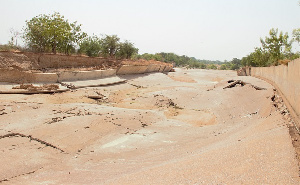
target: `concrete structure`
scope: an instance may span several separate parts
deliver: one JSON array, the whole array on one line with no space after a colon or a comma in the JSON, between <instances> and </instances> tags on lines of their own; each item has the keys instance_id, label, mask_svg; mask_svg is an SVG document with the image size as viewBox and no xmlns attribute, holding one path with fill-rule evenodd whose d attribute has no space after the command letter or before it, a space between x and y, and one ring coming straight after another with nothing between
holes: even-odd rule
<instances>
[{"instance_id":1,"label":"concrete structure","mask_svg":"<svg viewBox=\"0 0 300 185\"><path fill-rule=\"evenodd\" d=\"M266 67L255 67L251 68L251 76L258 77L269 81L282 92L282 93L297 115L298 119L300 116L300 59L296 59L296 60L289 62L287 67L285 65Z\"/></svg>"},{"instance_id":2,"label":"concrete structure","mask_svg":"<svg viewBox=\"0 0 300 185\"><path fill-rule=\"evenodd\" d=\"M171 66L155 65L133 66L126 65L119 67L119 69L98 70L88 71L65 71L54 73L35 73L24 71L20 71L16 69L0 69L0 82L23 83L55 83L69 81L91 80L96 79L100 79L114 76L118 75L135 74L139 74L155 72L169 72L172 68Z\"/></svg>"},{"instance_id":3,"label":"concrete structure","mask_svg":"<svg viewBox=\"0 0 300 185\"><path fill-rule=\"evenodd\" d=\"M57 83L58 81L58 75L55 73L32 73L32 74L34 77L34 82L37 83Z\"/></svg>"},{"instance_id":4,"label":"concrete structure","mask_svg":"<svg viewBox=\"0 0 300 185\"><path fill-rule=\"evenodd\" d=\"M127 60L123 61L115 59L111 59L98 57L88 57L78 56L58 55L42 53L17 52L0 51L0 82L23 83L54 83L68 81L75 81L99 79L119 75L148 73L155 72L168 72L172 70L172 66L163 62L155 61L135 61ZM30 71L45 71L45 69L54 69L50 71L61 71L63 72L43 73L36 73ZM107 70L79 71L84 68L104 69L111 68Z\"/></svg>"},{"instance_id":5,"label":"concrete structure","mask_svg":"<svg viewBox=\"0 0 300 185\"><path fill-rule=\"evenodd\" d=\"M160 65L155 65L151 64L153 65L149 65L146 71L145 72L145 73L154 72L159 72L159 71L161 67Z\"/></svg>"},{"instance_id":6,"label":"concrete structure","mask_svg":"<svg viewBox=\"0 0 300 185\"><path fill-rule=\"evenodd\" d=\"M86 80L99 79L107 77L114 76L116 75L116 70L114 69L110 69L108 70L103 70L85 71L74 71L70 72L66 71L67 72L61 72L57 73L58 77L58 82L69 81Z\"/></svg>"},{"instance_id":7,"label":"concrete structure","mask_svg":"<svg viewBox=\"0 0 300 185\"><path fill-rule=\"evenodd\" d=\"M19 84L24 83L56 83L66 81L88 80L105 78L107 77L116 76L116 69L103 70L85 71L76 71L72 72L68 71L55 73L33 73L24 71L20 71L15 69L7 70L9 69L0 69L0 82L4 82L19 83Z\"/></svg>"},{"instance_id":8,"label":"concrete structure","mask_svg":"<svg viewBox=\"0 0 300 185\"><path fill-rule=\"evenodd\" d=\"M237 71L237 75L240 76L251 76L251 67L244 67L242 68Z\"/></svg>"},{"instance_id":9,"label":"concrete structure","mask_svg":"<svg viewBox=\"0 0 300 185\"><path fill-rule=\"evenodd\" d=\"M139 74L146 73L146 72L148 68L148 66L135 66L123 65L125 66L121 66L117 71L117 75L135 74Z\"/></svg>"},{"instance_id":10,"label":"concrete structure","mask_svg":"<svg viewBox=\"0 0 300 185\"><path fill-rule=\"evenodd\" d=\"M27 72L16 70L18 69L0 69L0 82L21 83L29 83L34 82L36 81L36 77L35 77L34 73Z\"/></svg>"},{"instance_id":11,"label":"concrete structure","mask_svg":"<svg viewBox=\"0 0 300 185\"><path fill-rule=\"evenodd\" d=\"M173 67L165 65L149 64L151 65L147 65L139 66L140 65L135 66L125 65L120 67L117 71L117 75L135 74L149 73L154 72L169 72L173 69L171 68Z\"/></svg>"},{"instance_id":12,"label":"concrete structure","mask_svg":"<svg viewBox=\"0 0 300 185\"><path fill-rule=\"evenodd\" d=\"M165 66L164 70L162 71L165 72L169 72L174 68L171 66Z\"/></svg>"},{"instance_id":13,"label":"concrete structure","mask_svg":"<svg viewBox=\"0 0 300 185\"><path fill-rule=\"evenodd\" d=\"M126 65L119 67L119 69L117 71L117 75L135 74L149 73L158 72L170 72L173 68L171 66L163 65L151 64L149 65L145 65L141 66L141 65L134 66Z\"/></svg>"}]
</instances>

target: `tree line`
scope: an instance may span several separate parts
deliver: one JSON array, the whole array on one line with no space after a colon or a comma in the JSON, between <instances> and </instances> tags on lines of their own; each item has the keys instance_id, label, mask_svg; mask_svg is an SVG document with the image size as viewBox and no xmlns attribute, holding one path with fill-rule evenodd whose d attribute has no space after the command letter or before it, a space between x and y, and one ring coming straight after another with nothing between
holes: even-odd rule
<instances>
[{"instance_id":1,"label":"tree line","mask_svg":"<svg viewBox=\"0 0 300 185\"><path fill-rule=\"evenodd\" d=\"M200 68L204 69L207 68L207 64L212 64L221 63L221 61L200 60L193 57L189 57L185 55L183 55L181 56L174 53L169 53L161 52L159 53L152 54L146 53L139 55L134 56L134 60L135 59L156 60L168 63L174 63L175 66L182 67L196 68Z\"/></svg>"},{"instance_id":2,"label":"tree line","mask_svg":"<svg viewBox=\"0 0 300 185\"><path fill-rule=\"evenodd\" d=\"M58 12L55 12L51 15L42 14L35 17L28 21L23 29L23 38L26 44L27 50L37 52L46 52L71 54L75 53L80 54L84 54L91 57L99 57L97 56L121 59L136 59L155 60L164 62L173 63L177 66L195 68L203 68L201 69L209 68L213 69L218 68L213 64L221 64L221 61L199 60L193 57L189 57L185 55L180 56L173 53L164 53L164 52L153 54L143 53L145 54L138 54L138 48L135 47L133 43L127 40L122 43L117 35L104 35L98 36L94 34L90 36L81 30L82 25L75 22L71 23ZM9 46L13 47L16 37L12 36Z\"/></svg>"},{"instance_id":3,"label":"tree line","mask_svg":"<svg viewBox=\"0 0 300 185\"><path fill-rule=\"evenodd\" d=\"M300 39L300 29L294 29L292 34L292 38L290 40L288 33L283 33L281 30L280 32L276 29L272 28L269 32L269 35L264 38L265 39L261 38L260 37L261 47L256 47L253 52L252 52L248 55L242 58L241 62L242 66L265 67L273 65L285 64L291 60L293 60L300 57L300 53L298 52L292 52L292 46L293 42L297 42L299 45Z\"/></svg>"},{"instance_id":4,"label":"tree line","mask_svg":"<svg viewBox=\"0 0 300 185\"><path fill-rule=\"evenodd\" d=\"M300 52L292 53L292 43L295 42L300 43L300 29L295 29L293 32L292 39L289 39L288 33L279 32L278 29L273 28L269 31L269 35L264 38L260 38L261 47L256 47L253 52L241 59L234 58L230 61L220 62L222 61L199 60L194 57L189 57L185 55L180 56L174 53L167 53L163 52L152 54L146 53L142 54L138 54L138 48L135 47L133 43L127 40L122 43L117 35L103 35L99 36L95 35L90 36L81 30L82 25L75 22L71 23L58 12L55 12L51 15L42 14L37 16L26 22L26 25L23 29L23 33L22 37L26 44L27 50L38 52L46 52L71 54L75 53L80 54L84 54L91 57L99 57L97 56L121 59L136 59L155 60L174 64L179 67L210 69L235 70L243 66L256 66L260 67L264 66L277 65L300 57ZM17 47L13 43L17 43L16 38L21 33L14 31L12 33L11 41L9 41L8 48ZM2 49L7 47L2 47Z\"/></svg>"},{"instance_id":5,"label":"tree line","mask_svg":"<svg viewBox=\"0 0 300 185\"><path fill-rule=\"evenodd\" d=\"M87 55L91 57L99 57L97 56L114 58L127 59L138 53L138 49L134 45L134 44L127 40L122 43L117 35L107 35L97 36L95 35L89 36L81 30L81 24L77 24L77 22L70 22L66 19L60 13L56 12L51 15L47 15L43 14L37 16L28 21L26 21L26 25L23 29L23 33L22 37L26 44L26 48L22 49L37 52L51 52L55 54L57 53L72 54L74 53ZM12 36L11 41L9 41L8 46L12 48L16 47L15 42L15 36Z\"/></svg>"}]
</instances>

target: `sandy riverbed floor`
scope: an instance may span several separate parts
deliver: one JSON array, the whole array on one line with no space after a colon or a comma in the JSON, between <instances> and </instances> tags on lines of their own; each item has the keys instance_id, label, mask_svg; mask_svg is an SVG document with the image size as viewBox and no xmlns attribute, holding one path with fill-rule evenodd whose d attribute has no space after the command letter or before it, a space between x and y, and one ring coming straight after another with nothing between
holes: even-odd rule
<instances>
[{"instance_id":1,"label":"sandy riverbed floor","mask_svg":"<svg viewBox=\"0 0 300 185\"><path fill-rule=\"evenodd\" d=\"M251 77L238 77L235 72L229 71L195 70L176 69L175 73L164 74L158 73L139 75L121 76L127 79L127 83L103 87L90 87L57 94L16 95L0 94L0 136L9 136L0 138L0 180L2 184L299 184L299 169L294 150L287 126L288 122L272 104L273 87L264 81ZM257 90L249 84L225 89L231 79L243 81L259 87L267 88L265 90ZM104 98L96 100L87 97L100 95Z\"/></svg>"}]
</instances>

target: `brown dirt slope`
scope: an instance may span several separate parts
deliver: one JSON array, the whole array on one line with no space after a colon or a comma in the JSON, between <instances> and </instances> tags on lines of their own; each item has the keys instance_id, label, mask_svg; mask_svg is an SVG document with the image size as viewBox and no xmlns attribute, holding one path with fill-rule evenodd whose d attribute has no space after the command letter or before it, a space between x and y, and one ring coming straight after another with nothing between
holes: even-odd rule
<instances>
[{"instance_id":1,"label":"brown dirt slope","mask_svg":"<svg viewBox=\"0 0 300 185\"><path fill-rule=\"evenodd\" d=\"M58 55L43 53L16 52L0 51L0 68L5 68L3 69L11 68L28 71L29 70L36 70L45 72L49 72L67 70L94 70L116 68L122 65L150 65L150 64L171 66L173 65L161 62L152 60L148 61L144 60L131 61L133 60L120 60L112 59L97 57L75 56L64 55L56 54Z\"/></svg>"}]
</instances>

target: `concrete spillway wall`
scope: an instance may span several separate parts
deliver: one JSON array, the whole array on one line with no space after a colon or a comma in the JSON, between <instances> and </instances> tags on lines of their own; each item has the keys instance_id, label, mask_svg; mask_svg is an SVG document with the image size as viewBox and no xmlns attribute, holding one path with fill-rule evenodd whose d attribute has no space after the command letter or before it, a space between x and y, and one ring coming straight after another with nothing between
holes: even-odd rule
<instances>
[{"instance_id":1,"label":"concrete spillway wall","mask_svg":"<svg viewBox=\"0 0 300 185\"><path fill-rule=\"evenodd\" d=\"M170 72L172 69L172 67L168 65L161 65L151 64L149 65L138 66L124 65L122 66L118 69L116 74L118 75L135 74L139 74L155 72Z\"/></svg>"},{"instance_id":2,"label":"concrete spillway wall","mask_svg":"<svg viewBox=\"0 0 300 185\"><path fill-rule=\"evenodd\" d=\"M0 82L23 83L53 83L71 81L77 81L86 80L99 79L118 75L135 74L139 74L155 72L168 72L172 70L172 67L163 65L155 65L133 66L125 65L120 67L117 69L100 70L86 71L66 71L54 73L33 73L24 71L20 71L16 69L0 69Z\"/></svg>"},{"instance_id":3,"label":"concrete spillway wall","mask_svg":"<svg viewBox=\"0 0 300 185\"><path fill-rule=\"evenodd\" d=\"M64 72L57 73L58 77L58 82L69 81L73 81L88 80L106 78L106 77L115 76L116 74L116 69L110 69L108 70L102 70L84 71Z\"/></svg>"},{"instance_id":4,"label":"concrete spillway wall","mask_svg":"<svg viewBox=\"0 0 300 185\"><path fill-rule=\"evenodd\" d=\"M22 83L54 83L70 81L99 79L117 75L116 74L116 70L114 69L106 70L84 71L76 71L72 72L66 71L67 72L49 73L34 73L23 71L16 70L14 69L10 70L4 69L0 69L0 82Z\"/></svg>"},{"instance_id":5,"label":"concrete spillway wall","mask_svg":"<svg viewBox=\"0 0 300 185\"><path fill-rule=\"evenodd\" d=\"M172 70L172 66L173 65L157 61L133 61L127 60L123 61L114 59L95 57L97 58L78 56L58 55L41 53L15 52L4 52L0 51L0 82L25 83L54 83L68 81L79 81L84 80L99 79L116 75L137 74L156 72L168 72ZM52 71L56 70L59 72L47 73L40 73L30 72L30 70L43 71L46 69L53 69ZM84 68L103 69L110 68L109 70L73 71L79 68L80 69Z\"/></svg>"},{"instance_id":6,"label":"concrete spillway wall","mask_svg":"<svg viewBox=\"0 0 300 185\"><path fill-rule=\"evenodd\" d=\"M252 67L251 70L251 76L253 76L268 80L272 83L280 90L291 106L296 113L299 118L300 114L300 59L296 59L296 60L289 62L287 67L285 65L266 67Z\"/></svg>"}]
</instances>

